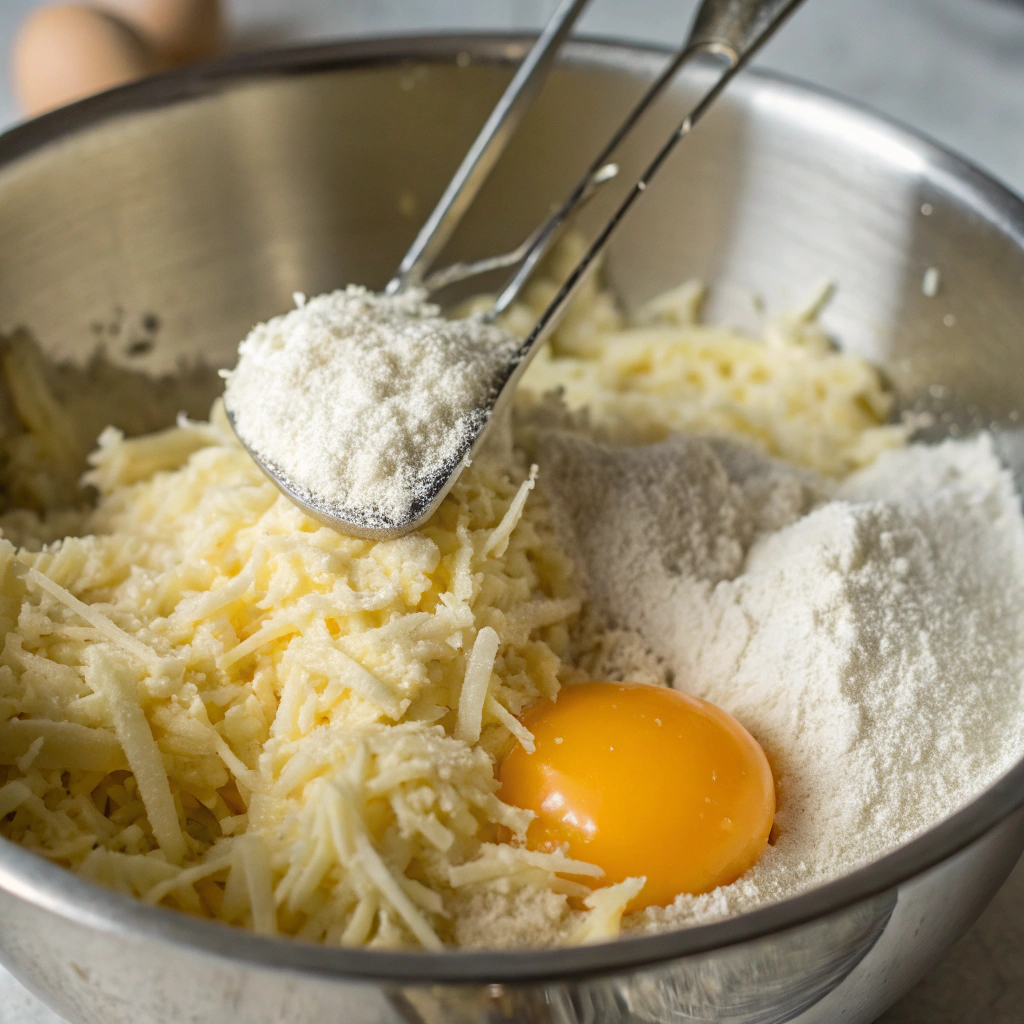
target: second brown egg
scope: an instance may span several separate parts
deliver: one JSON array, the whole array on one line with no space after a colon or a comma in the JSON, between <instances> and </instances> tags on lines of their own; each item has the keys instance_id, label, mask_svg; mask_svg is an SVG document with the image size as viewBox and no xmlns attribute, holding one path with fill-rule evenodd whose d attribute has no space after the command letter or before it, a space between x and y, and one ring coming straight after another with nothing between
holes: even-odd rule
<instances>
[{"instance_id":1,"label":"second brown egg","mask_svg":"<svg viewBox=\"0 0 1024 1024\"><path fill-rule=\"evenodd\" d=\"M154 50L136 30L113 15L81 5L42 6L28 15L15 36L11 64L12 85L23 112L33 116L146 75L158 69L159 63Z\"/></svg>"},{"instance_id":2,"label":"second brown egg","mask_svg":"<svg viewBox=\"0 0 1024 1024\"><path fill-rule=\"evenodd\" d=\"M216 55L221 49L224 35L222 6L219 0L97 0L97 6L108 9L135 27L151 44L165 63L172 65L207 59Z\"/></svg>"}]
</instances>

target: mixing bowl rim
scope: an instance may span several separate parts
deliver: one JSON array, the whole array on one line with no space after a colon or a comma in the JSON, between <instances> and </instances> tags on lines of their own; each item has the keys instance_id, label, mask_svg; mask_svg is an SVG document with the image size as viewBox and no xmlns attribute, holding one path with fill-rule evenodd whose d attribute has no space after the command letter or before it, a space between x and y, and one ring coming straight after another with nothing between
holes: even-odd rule
<instances>
[{"instance_id":1,"label":"mixing bowl rim","mask_svg":"<svg viewBox=\"0 0 1024 1024\"><path fill-rule=\"evenodd\" d=\"M5 839L0 842L0 887L19 899L88 928L183 946L192 951L296 974L345 977L355 982L526 983L632 970L739 944L833 916L855 905L878 899L878 914L890 912L894 888L950 858L993 829L1024 802L1024 758L971 803L909 843L850 874L789 899L728 919L656 935L632 937L616 942L550 950L406 952L338 948L258 935L155 906L102 888ZM450 63L466 52L474 63L502 64L518 59L532 38L523 34L479 34L376 37L244 54L166 73L89 98L0 134L0 170L46 146L115 117L198 99L257 79L413 62ZM852 125L915 153L945 190L992 222L1024 248L1024 203L1005 186L946 148L860 105L782 75L754 69L731 87L733 93L766 94L813 107L833 121L833 128ZM569 43L562 57L567 63L611 68L663 61L669 49L631 42L587 37Z\"/></svg>"}]
</instances>

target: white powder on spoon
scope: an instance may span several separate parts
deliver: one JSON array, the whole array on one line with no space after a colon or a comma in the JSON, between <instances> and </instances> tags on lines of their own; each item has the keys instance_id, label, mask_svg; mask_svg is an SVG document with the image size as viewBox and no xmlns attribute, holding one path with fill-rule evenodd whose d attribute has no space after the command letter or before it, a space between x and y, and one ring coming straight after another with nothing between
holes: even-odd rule
<instances>
[{"instance_id":1,"label":"white powder on spoon","mask_svg":"<svg viewBox=\"0 0 1024 1024\"><path fill-rule=\"evenodd\" d=\"M448 321L421 291L383 297L356 285L300 303L299 308L255 327L239 347L239 363L226 382L225 403L243 440L266 462L275 467L302 493L354 513L370 526L403 520L437 474L445 472L460 458L466 443L480 427L496 378L520 344L514 336L477 316Z\"/></svg>"},{"instance_id":2,"label":"white powder on spoon","mask_svg":"<svg viewBox=\"0 0 1024 1024\"><path fill-rule=\"evenodd\" d=\"M720 918L795 894L878 858L968 803L1024 753L1024 520L1009 474L999 464L989 438L895 451L836 486L734 445L681 436L647 448L606 449L578 434L554 432L541 439L541 481L565 514L566 542L575 549L594 614L589 669L649 679L654 658L673 685L719 704L737 717L763 745L774 767L778 790L777 841L742 879L709 895L679 897L671 907L645 910L626 923L631 929L658 930Z\"/></svg>"}]
</instances>

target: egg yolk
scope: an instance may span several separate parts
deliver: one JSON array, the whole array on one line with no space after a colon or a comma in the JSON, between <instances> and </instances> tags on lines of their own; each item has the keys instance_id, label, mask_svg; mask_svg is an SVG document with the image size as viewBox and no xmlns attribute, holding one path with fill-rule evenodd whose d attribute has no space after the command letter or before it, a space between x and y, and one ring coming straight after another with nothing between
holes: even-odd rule
<instances>
[{"instance_id":1,"label":"egg yolk","mask_svg":"<svg viewBox=\"0 0 1024 1024\"><path fill-rule=\"evenodd\" d=\"M628 909L667 905L680 893L701 894L736 880L754 864L766 846L776 807L772 773L763 750L741 724L715 705L668 688L644 684L596 682L563 687L556 701L543 701L528 710L521 721L534 735L536 750L530 754L518 743L499 765L501 800L537 814L527 833L527 846L540 851L566 850L571 857L603 868L602 886L643 875L647 882Z\"/></svg>"}]
</instances>

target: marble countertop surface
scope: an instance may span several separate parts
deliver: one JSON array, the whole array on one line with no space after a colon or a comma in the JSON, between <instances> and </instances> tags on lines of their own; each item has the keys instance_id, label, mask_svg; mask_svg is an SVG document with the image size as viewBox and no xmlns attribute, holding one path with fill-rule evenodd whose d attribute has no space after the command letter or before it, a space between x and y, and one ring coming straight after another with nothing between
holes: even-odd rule
<instances>
[{"instance_id":1,"label":"marble countertop surface","mask_svg":"<svg viewBox=\"0 0 1024 1024\"><path fill-rule=\"evenodd\" d=\"M1024 194L1024 0L810 0L766 49L759 63L828 87L890 115L963 154ZM882 1024L1019 1024L1024 1018L1024 860L974 927L912 992L879 1019ZM303 0L226 0L238 48L329 37L453 30L536 29L554 7L551 0ZM695 0L593 0L579 31L661 42L682 37ZM60 1024L61 1019L43 1006L0 968L0 1024ZM0 89L0 128L14 122L17 113L6 80L8 43L21 17L41 0L0 0L0 56L6 71Z\"/></svg>"}]
</instances>

